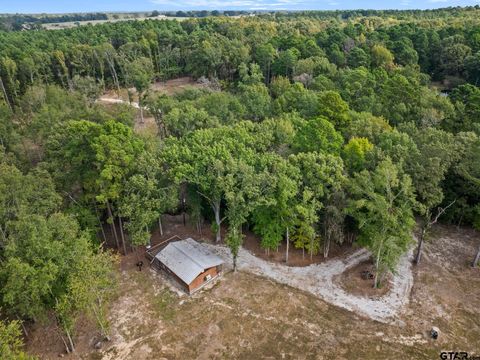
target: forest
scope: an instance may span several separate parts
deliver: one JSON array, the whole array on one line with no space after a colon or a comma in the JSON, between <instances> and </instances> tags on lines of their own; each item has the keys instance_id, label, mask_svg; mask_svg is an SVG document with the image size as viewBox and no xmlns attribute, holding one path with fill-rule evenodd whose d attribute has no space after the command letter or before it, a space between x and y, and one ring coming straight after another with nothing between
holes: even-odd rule
<instances>
[{"instance_id":1,"label":"forest","mask_svg":"<svg viewBox=\"0 0 480 360\"><path fill-rule=\"evenodd\" d=\"M108 304L115 295L118 258L149 244L151 231L161 226L161 215L187 212L191 221L210 224L217 243L224 242L230 249L234 265L246 230L254 231L266 252L284 242L310 256L319 253L328 258L331 244L354 243L371 251L375 266L374 287L381 287L385 274L394 271L401 256L415 246L415 263L421 263L422 247L436 222L469 226L480 232L480 7L422 11L365 11L270 13L232 19L222 16L176 20L146 20L90 25L63 30L0 31L0 337L6 345L0 347L1 359L27 359L20 342L30 323L55 321L68 352L75 351L75 335L79 319L87 316L107 338L109 333ZM207 85L170 95L153 91L150 84L187 75ZM128 103L107 107L96 100L107 91L119 93L127 88L130 101L139 101L140 115ZM155 118L156 132L135 132L135 122L143 123L145 115ZM467 260L476 268L480 259L480 249ZM418 226L418 245L411 235Z\"/></svg>"}]
</instances>

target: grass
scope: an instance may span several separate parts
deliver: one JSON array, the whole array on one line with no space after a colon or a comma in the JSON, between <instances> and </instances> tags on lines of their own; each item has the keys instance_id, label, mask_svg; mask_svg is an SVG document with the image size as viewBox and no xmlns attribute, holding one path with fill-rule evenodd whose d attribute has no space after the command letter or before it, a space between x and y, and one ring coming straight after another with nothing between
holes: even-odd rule
<instances>
[{"instance_id":1,"label":"grass","mask_svg":"<svg viewBox=\"0 0 480 360\"><path fill-rule=\"evenodd\" d=\"M162 289L159 294L154 296L151 302L154 312L164 320L167 321L171 321L175 318L176 308L176 301L175 296L170 290L166 289Z\"/></svg>"}]
</instances>

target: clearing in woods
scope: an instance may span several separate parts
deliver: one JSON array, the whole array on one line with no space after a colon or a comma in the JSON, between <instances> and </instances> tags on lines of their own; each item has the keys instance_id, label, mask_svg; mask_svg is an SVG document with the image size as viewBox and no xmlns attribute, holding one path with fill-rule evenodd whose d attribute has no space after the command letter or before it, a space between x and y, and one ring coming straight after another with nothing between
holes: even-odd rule
<instances>
[{"instance_id":1,"label":"clearing in woods","mask_svg":"<svg viewBox=\"0 0 480 360\"><path fill-rule=\"evenodd\" d=\"M120 293L112 308L110 319L112 331L111 341L103 344L101 349L95 350L93 346L98 339L92 336L92 329L83 325L78 335L77 354L66 358L103 359L327 359L333 356L337 359L436 359L443 350L461 350L479 354L480 323L476 314L480 297L480 270L467 267L478 241L473 231L449 227L437 226L431 243L426 244L424 262L413 270L414 283L409 300L395 324L383 323L333 305L308 292L254 274L247 268L236 273L228 272L210 289L202 291L192 297L180 296L165 278L147 267L140 273L135 266L135 254L124 257L120 268L121 278ZM29 350L45 359L56 358L64 349L57 337L44 338L45 328L34 330L28 345ZM185 227L178 218L166 219L164 240L173 234L207 240L211 235L209 229L200 237L190 225ZM442 333L437 341L430 339L427 333L433 325L439 327ZM160 235L156 233L153 240L159 241Z\"/></svg>"},{"instance_id":2,"label":"clearing in woods","mask_svg":"<svg viewBox=\"0 0 480 360\"><path fill-rule=\"evenodd\" d=\"M157 81L150 86L150 92L163 93L169 95L173 95L190 88L203 88L206 86L197 82L190 77L182 77L165 81ZM122 104L129 104L136 109L139 109L138 96L135 89L121 89L119 94L116 90L110 90L103 94L98 100L98 102L108 106L109 105ZM146 132L156 134L158 130L154 117L149 114L147 108L144 113L144 118L142 123L140 116L140 111L138 111L135 120L135 131L140 132ZM128 92L132 93L133 100L130 103Z\"/></svg>"}]
</instances>

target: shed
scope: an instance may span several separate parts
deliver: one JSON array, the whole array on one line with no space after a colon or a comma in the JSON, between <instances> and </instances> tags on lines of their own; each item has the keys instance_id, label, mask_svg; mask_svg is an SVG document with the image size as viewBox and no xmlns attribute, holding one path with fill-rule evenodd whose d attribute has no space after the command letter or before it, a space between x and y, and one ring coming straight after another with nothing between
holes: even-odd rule
<instances>
[{"instance_id":1,"label":"shed","mask_svg":"<svg viewBox=\"0 0 480 360\"><path fill-rule=\"evenodd\" d=\"M220 274L223 264L223 260L212 252L205 246L190 238L184 240L172 242L167 245L155 255L152 265L160 269L173 276L175 279L187 293L192 294L216 278Z\"/></svg>"}]
</instances>

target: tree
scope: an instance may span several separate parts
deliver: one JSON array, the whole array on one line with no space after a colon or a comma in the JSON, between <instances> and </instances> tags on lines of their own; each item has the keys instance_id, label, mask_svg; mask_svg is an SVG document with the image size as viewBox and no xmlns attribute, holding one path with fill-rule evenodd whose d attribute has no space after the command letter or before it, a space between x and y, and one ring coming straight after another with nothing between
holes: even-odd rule
<instances>
[{"instance_id":1,"label":"tree","mask_svg":"<svg viewBox=\"0 0 480 360\"><path fill-rule=\"evenodd\" d=\"M175 208L178 202L178 190L175 186L170 184L168 179L163 171L160 154L150 151L146 151L138 158L136 166L134 170L135 174L126 180L119 202L119 208L120 214L129 220L124 225L130 236L131 244L135 246L142 245L146 245L150 239L150 234L149 230L154 223L158 220L160 231L162 235L161 217L165 211Z\"/></svg>"},{"instance_id":2,"label":"tree","mask_svg":"<svg viewBox=\"0 0 480 360\"><path fill-rule=\"evenodd\" d=\"M417 151L412 151L406 161L406 170L412 179L412 183L415 189L418 210L422 217L422 223L415 263L419 264L424 241L431 227L448 208L454 204L455 200L451 201L446 207L438 208L435 214L434 208L442 203L444 196L442 186L445 177L453 162L457 160L457 151L453 135L438 129L430 128L417 129L412 126L405 128L416 144Z\"/></svg>"},{"instance_id":3,"label":"tree","mask_svg":"<svg viewBox=\"0 0 480 360\"><path fill-rule=\"evenodd\" d=\"M345 181L343 171L343 162L338 156L313 152L301 153L289 157L290 163L297 168L300 174L299 190L296 198L293 203L293 220L295 227L293 232L297 247L301 245L310 251L311 257L318 250L319 242L318 230L316 228L321 210L332 195L341 189Z\"/></svg>"},{"instance_id":4,"label":"tree","mask_svg":"<svg viewBox=\"0 0 480 360\"><path fill-rule=\"evenodd\" d=\"M454 75L461 76L465 69L465 61L471 54L471 48L466 45L461 43L457 43L452 41L452 43L447 42L441 50L440 57L440 66L443 71L445 75Z\"/></svg>"},{"instance_id":5,"label":"tree","mask_svg":"<svg viewBox=\"0 0 480 360\"><path fill-rule=\"evenodd\" d=\"M267 183L268 173L257 171L253 163L256 160L254 156L250 157L247 153L242 157L236 158L225 179L225 200L227 208L226 213L226 217L228 220L228 229L226 242L230 249L233 259L233 269L236 270L237 262L236 264L239 249L243 241L242 226L255 208L262 201L262 185Z\"/></svg>"},{"instance_id":6,"label":"tree","mask_svg":"<svg viewBox=\"0 0 480 360\"><path fill-rule=\"evenodd\" d=\"M154 116L160 138L164 139L167 135L167 130L165 122L165 115L167 114L178 105L178 101L173 97L163 94L150 94L145 100L144 102L150 113Z\"/></svg>"},{"instance_id":7,"label":"tree","mask_svg":"<svg viewBox=\"0 0 480 360\"><path fill-rule=\"evenodd\" d=\"M241 103L245 106L246 110L245 116L249 119L256 121L262 120L270 114L271 106L271 99L269 94L268 89L265 85L261 83L249 85L240 85L240 99Z\"/></svg>"},{"instance_id":8,"label":"tree","mask_svg":"<svg viewBox=\"0 0 480 360\"><path fill-rule=\"evenodd\" d=\"M265 156L270 175L268 189L264 195L265 199L263 204L256 207L253 211L252 216L254 224L254 231L261 236L261 246L268 250L277 248L285 234L287 247L286 250L286 263L288 263L288 253L290 240L289 235L294 224L295 214L294 208L298 190L298 183L300 176L297 168L281 157L272 155L273 156Z\"/></svg>"},{"instance_id":9,"label":"tree","mask_svg":"<svg viewBox=\"0 0 480 360\"><path fill-rule=\"evenodd\" d=\"M349 189L351 196L346 212L355 219L360 233L359 242L368 248L373 253L376 273L373 287L378 288L386 271L394 271L400 257L405 253L412 242L411 232L415 223L412 209L415 203L414 194L411 179L406 175L402 174L401 169L388 158L379 164L375 170L371 172L365 170L356 174L350 182Z\"/></svg>"},{"instance_id":10,"label":"tree","mask_svg":"<svg viewBox=\"0 0 480 360\"><path fill-rule=\"evenodd\" d=\"M463 187L464 187L463 191L466 191L470 198L468 199L469 203L474 202L472 208L472 224L476 230L480 230L480 202L477 195L480 193L480 163L478 160L478 154L480 150L480 138L472 133L464 133L460 139L460 160L455 168L456 175L460 176L464 182ZM480 256L480 248L472 262L473 267L477 266Z\"/></svg>"},{"instance_id":11,"label":"tree","mask_svg":"<svg viewBox=\"0 0 480 360\"><path fill-rule=\"evenodd\" d=\"M221 241L221 225L226 217L222 217L222 202L225 196L227 180L235 166L236 159L247 155L250 151L247 145L251 136L244 127L238 126L234 127L223 127L197 130L180 140L169 139L165 146L162 156L168 167L169 176L178 184L186 182L195 187L197 192L208 202L214 213L215 221L214 230L217 242Z\"/></svg>"},{"instance_id":12,"label":"tree","mask_svg":"<svg viewBox=\"0 0 480 360\"><path fill-rule=\"evenodd\" d=\"M108 311L109 305L116 291L117 277L115 269L116 261L115 257L108 252L105 252L100 249L95 253L88 253L79 259L74 272L68 281L67 292L65 296L58 303L67 305L64 308L58 307L60 317L67 317L71 315L62 310L70 309L74 307L90 316L95 321L103 336L107 339L109 334Z\"/></svg>"},{"instance_id":13,"label":"tree","mask_svg":"<svg viewBox=\"0 0 480 360\"><path fill-rule=\"evenodd\" d=\"M276 51L270 42L265 44L262 44L256 48L256 58L262 69L264 75L265 81L268 85L271 75L271 67L276 55Z\"/></svg>"},{"instance_id":14,"label":"tree","mask_svg":"<svg viewBox=\"0 0 480 360\"><path fill-rule=\"evenodd\" d=\"M313 151L327 153L337 153L339 152L343 142L342 136L337 132L332 124L325 117L319 117L303 123L298 130L294 140L293 148L298 152L311 152Z\"/></svg>"},{"instance_id":15,"label":"tree","mask_svg":"<svg viewBox=\"0 0 480 360\"><path fill-rule=\"evenodd\" d=\"M318 99L319 105L319 110L318 115L322 116L328 119L334 126L338 131L342 131L348 127L350 120L349 111L349 107L347 103L343 100L338 92L332 91L324 91L319 94Z\"/></svg>"},{"instance_id":16,"label":"tree","mask_svg":"<svg viewBox=\"0 0 480 360\"><path fill-rule=\"evenodd\" d=\"M284 51L281 51L273 64L273 70L276 75L282 75L287 77L291 77L294 68L297 62L300 54L297 48L291 48Z\"/></svg>"},{"instance_id":17,"label":"tree","mask_svg":"<svg viewBox=\"0 0 480 360\"><path fill-rule=\"evenodd\" d=\"M94 78L88 77L81 77L77 75L72 79L72 88L81 93L87 100L90 105L93 105L101 93L102 91L100 84L98 84Z\"/></svg>"},{"instance_id":18,"label":"tree","mask_svg":"<svg viewBox=\"0 0 480 360\"><path fill-rule=\"evenodd\" d=\"M0 90L2 91L2 95L5 101L10 108L13 109L14 102L18 94L19 86L20 85L16 78L17 72L17 65L15 61L8 57L2 57L0 60Z\"/></svg>"},{"instance_id":19,"label":"tree","mask_svg":"<svg viewBox=\"0 0 480 360\"><path fill-rule=\"evenodd\" d=\"M365 169L370 156L374 146L367 138L362 138L352 137L349 141L343 148L342 156L346 166L352 172L358 172Z\"/></svg>"},{"instance_id":20,"label":"tree","mask_svg":"<svg viewBox=\"0 0 480 360\"><path fill-rule=\"evenodd\" d=\"M203 109L198 109L192 105L187 104L181 107L174 108L167 114L164 116L163 120L166 130L166 134L178 137L181 137L197 129L215 127L219 125L219 121L215 116L211 116L208 112Z\"/></svg>"},{"instance_id":21,"label":"tree","mask_svg":"<svg viewBox=\"0 0 480 360\"><path fill-rule=\"evenodd\" d=\"M129 85L133 85L137 91L139 99L139 104L141 119L142 124L143 122L143 107L144 99L143 99L145 91L149 88L151 82L154 75L153 65L150 59L144 57L140 57L126 64L127 82Z\"/></svg>"},{"instance_id":22,"label":"tree","mask_svg":"<svg viewBox=\"0 0 480 360\"><path fill-rule=\"evenodd\" d=\"M352 68L356 68L362 66L368 68L370 65L370 58L368 54L361 48L360 47L356 47L350 51L348 55L347 62L348 66Z\"/></svg>"},{"instance_id":23,"label":"tree","mask_svg":"<svg viewBox=\"0 0 480 360\"><path fill-rule=\"evenodd\" d=\"M34 360L35 358L27 355L22 349L23 347L23 342L21 336L21 332L20 325L19 321L3 322L5 321L0 320L0 358L7 360Z\"/></svg>"},{"instance_id":24,"label":"tree","mask_svg":"<svg viewBox=\"0 0 480 360\"><path fill-rule=\"evenodd\" d=\"M371 50L371 55L372 65L376 67L381 67L386 69L390 69L393 67L393 63L394 57L393 55L388 49L381 45L374 45Z\"/></svg>"}]
</instances>

